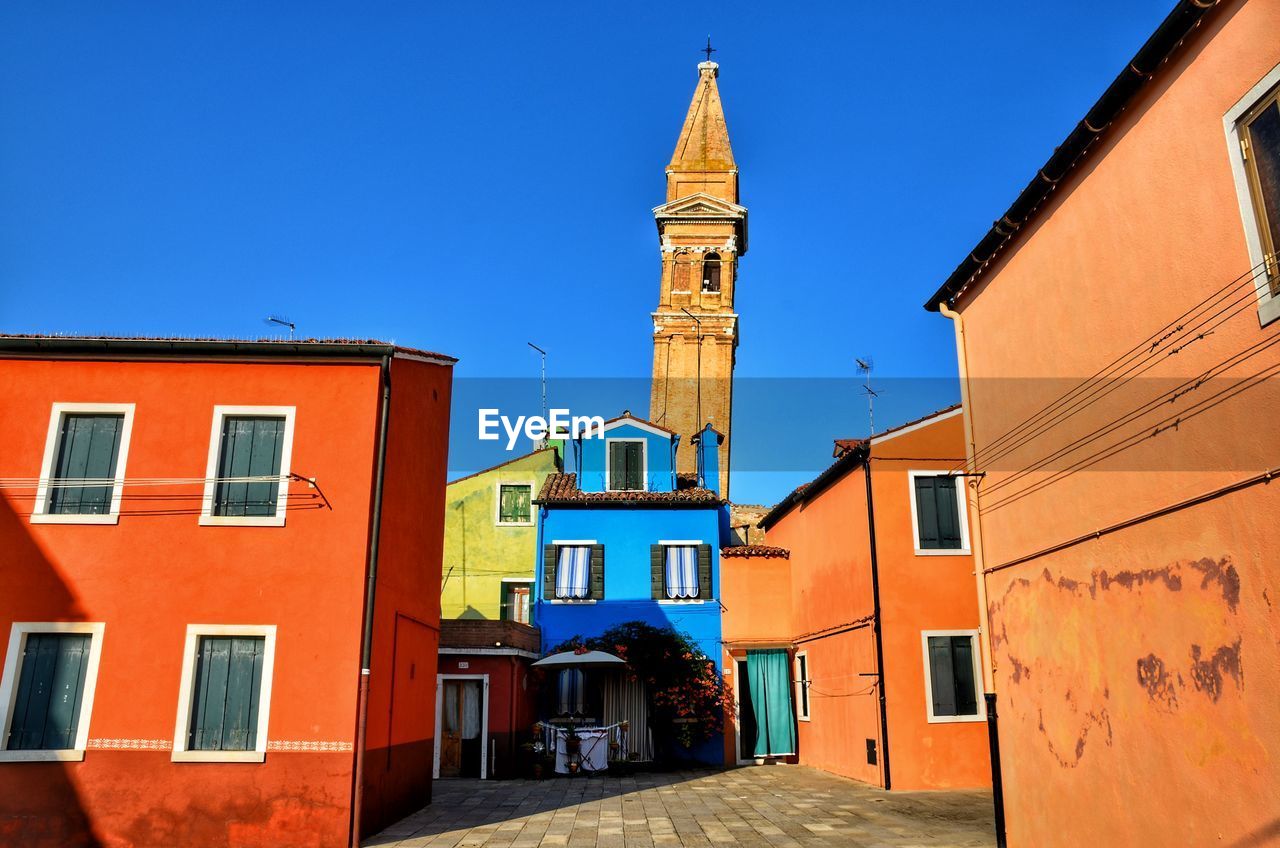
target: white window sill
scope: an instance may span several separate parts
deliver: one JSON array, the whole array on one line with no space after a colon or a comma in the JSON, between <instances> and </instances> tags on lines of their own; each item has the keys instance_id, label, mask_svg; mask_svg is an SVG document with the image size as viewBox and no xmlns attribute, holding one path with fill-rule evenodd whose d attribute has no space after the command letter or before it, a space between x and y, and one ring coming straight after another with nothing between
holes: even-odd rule
<instances>
[{"instance_id":1,"label":"white window sill","mask_svg":"<svg viewBox=\"0 0 1280 848\"><path fill-rule=\"evenodd\" d=\"M285 517L282 513L275 516L223 516L201 515L199 519L199 526L236 526L281 527L285 525Z\"/></svg>"},{"instance_id":2,"label":"white window sill","mask_svg":"<svg viewBox=\"0 0 1280 848\"><path fill-rule=\"evenodd\" d=\"M691 599L675 599L667 598L658 600L659 605L701 605L709 602L708 599L701 599L697 598Z\"/></svg>"},{"instance_id":3,"label":"white window sill","mask_svg":"<svg viewBox=\"0 0 1280 848\"><path fill-rule=\"evenodd\" d=\"M1270 296L1258 306L1258 312L1260 327L1265 327L1280 317L1280 296Z\"/></svg>"},{"instance_id":4,"label":"white window sill","mask_svg":"<svg viewBox=\"0 0 1280 848\"><path fill-rule=\"evenodd\" d=\"M582 599L560 598L548 600L549 603L556 604L577 605L575 604L587 605L596 603L598 599Z\"/></svg>"},{"instance_id":5,"label":"white window sill","mask_svg":"<svg viewBox=\"0 0 1280 848\"><path fill-rule=\"evenodd\" d=\"M520 522L503 522L501 521L495 522L495 526L500 527L530 527L534 526L534 523L531 519L530 521Z\"/></svg>"},{"instance_id":6,"label":"white window sill","mask_svg":"<svg viewBox=\"0 0 1280 848\"><path fill-rule=\"evenodd\" d=\"M986 721L985 715L965 715L961 716L928 716L928 723L932 724L955 723L973 723Z\"/></svg>"},{"instance_id":7,"label":"white window sill","mask_svg":"<svg viewBox=\"0 0 1280 848\"><path fill-rule=\"evenodd\" d=\"M32 750L0 751L0 763L33 762L78 762L84 760L85 749L63 749L61 750Z\"/></svg>"},{"instance_id":8,"label":"white window sill","mask_svg":"<svg viewBox=\"0 0 1280 848\"><path fill-rule=\"evenodd\" d=\"M914 555L921 556L964 556L971 555L971 550L968 548L946 549L923 549L917 548Z\"/></svg>"},{"instance_id":9,"label":"white window sill","mask_svg":"<svg viewBox=\"0 0 1280 848\"><path fill-rule=\"evenodd\" d=\"M173 750L171 757L171 762L204 763L262 763L265 759L265 751L183 751Z\"/></svg>"},{"instance_id":10,"label":"white window sill","mask_svg":"<svg viewBox=\"0 0 1280 848\"><path fill-rule=\"evenodd\" d=\"M803 722L810 722L811 718L808 716L798 716L796 720Z\"/></svg>"},{"instance_id":11,"label":"white window sill","mask_svg":"<svg viewBox=\"0 0 1280 848\"><path fill-rule=\"evenodd\" d=\"M31 514L30 519L31 524L57 524L80 525L113 525L118 524L119 514L41 514Z\"/></svg>"}]
</instances>

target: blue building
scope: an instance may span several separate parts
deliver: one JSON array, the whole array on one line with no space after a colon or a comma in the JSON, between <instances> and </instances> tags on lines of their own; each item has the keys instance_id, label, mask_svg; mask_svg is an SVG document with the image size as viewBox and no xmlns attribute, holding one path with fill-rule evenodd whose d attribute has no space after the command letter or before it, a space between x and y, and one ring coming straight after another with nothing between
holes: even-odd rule
<instances>
[{"instance_id":1,"label":"blue building","mask_svg":"<svg viewBox=\"0 0 1280 848\"><path fill-rule=\"evenodd\" d=\"M567 450L570 472L549 475L536 502L539 508L539 556L535 620L542 630L544 652L575 636L591 638L623 622L640 621L659 627L671 626L689 636L721 674L720 548L728 533L728 506L717 490L719 433L707 426L686 449L697 451L696 475L676 473L680 437L675 432L626 413L606 423L603 433L573 441ZM543 708L544 715L580 715L606 726L626 719L633 729L626 754L642 760L653 757L642 683L630 683L620 674L589 674L562 673ZM717 736L691 748L693 758L709 764L723 763L723 741Z\"/></svg>"}]
</instances>

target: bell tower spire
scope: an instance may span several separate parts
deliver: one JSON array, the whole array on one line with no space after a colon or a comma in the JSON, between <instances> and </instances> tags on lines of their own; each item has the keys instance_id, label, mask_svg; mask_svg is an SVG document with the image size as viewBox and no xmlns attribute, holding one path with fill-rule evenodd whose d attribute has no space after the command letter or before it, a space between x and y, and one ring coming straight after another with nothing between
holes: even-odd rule
<instances>
[{"instance_id":1,"label":"bell tower spire","mask_svg":"<svg viewBox=\"0 0 1280 848\"><path fill-rule=\"evenodd\" d=\"M666 203L654 209L662 260L658 308L652 315L654 322L654 351L650 419L681 434L678 471L695 472L695 453L690 443L708 424L725 436L719 447L719 480L702 481L728 497L731 441L732 381L738 338L737 316L734 307L738 260L747 248L747 209L738 204L738 176L718 86L719 64L708 60L698 64L698 81L667 171Z\"/></svg>"}]
</instances>

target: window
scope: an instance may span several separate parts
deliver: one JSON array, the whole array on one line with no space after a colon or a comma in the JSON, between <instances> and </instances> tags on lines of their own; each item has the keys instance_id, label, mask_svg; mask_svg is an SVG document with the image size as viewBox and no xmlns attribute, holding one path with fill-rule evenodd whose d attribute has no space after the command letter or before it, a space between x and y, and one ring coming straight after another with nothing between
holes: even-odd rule
<instances>
[{"instance_id":1,"label":"window","mask_svg":"<svg viewBox=\"0 0 1280 848\"><path fill-rule=\"evenodd\" d=\"M1264 266L1272 295L1280 294L1280 271L1277 267L1276 251L1280 241L1280 98L1280 88L1270 92L1241 122L1242 155L1245 162L1264 260Z\"/></svg>"},{"instance_id":2,"label":"window","mask_svg":"<svg viewBox=\"0 0 1280 848\"><path fill-rule=\"evenodd\" d=\"M531 580L516 580L504 578L502 582L502 619L530 624L530 612Z\"/></svg>"},{"instance_id":3,"label":"window","mask_svg":"<svg viewBox=\"0 0 1280 848\"><path fill-rule=\"evenodd\" d=\"M610 491L642 491L646 489L645 470L645 460L646 444L644 440L606 439L608 457L607 480L606 488Z\"/></svg>"},{"instance_id":4,"label":"window","mask_svg":"<svg viewBox=\"0 0 1280 848\"><path fill-rule=\"evenodd\" d=\"M1223 118L1229 143L1228 148L1235 179L1254 285L1259 303L1259 322L1264 325L1280 316L1280 263L1277 259L1277 250L1280 246L1280 65L1273 69L1235 104Z\"/></svg>"},{"instance_id":5,"label":"window","mask_svg":"<svg viewBox=\"0 0 1280 848\"><path fill-rule=\"evenodd\" d=\"M178 716L172 757L174 761L221 761L260 762L264 759L275 640L275 626L240 626L190 625L187 634Z\"/></svg>"},{"instance_id":6,"label":"window","mask_svg":"<svg viewBox=\"0 0 1280 848\"><path fill-rule=\"evenodd\" d=\"M582 715L584 711L584 676L581 669L563 669L558 676L557 691L558 711L559 715Z\"/></svg>"},{"instance_id":7,"label":"window","mask_svg":"<svg viewBox=\"0 0 1280 848\"><path fill-rule=\"evenodd\" d=\"M976 686L980 677L977 654L977 631L927 631L922 634L924 645L924 662L927 685L927 713L929 722L979 721L985 719L985 708Z\"/></svg>"},{"instance_id":8,"label":"window","mask_svg":"<svg viewBox=\"0 0 1280 848\"><path fill-rule=\"evenodd\" d=\"M678 603L699 602L712 597L712 547L697 540L664 540L651 546L651 598L664 603Z\"/></svg>"},{"instance_id":9,"label":"window","mask_svg":"<svg viewBox=\"0 0 1280 848\"><path fill-rule=\"evenodd\" d=\"M913 527L918 555L941 554L969 554L967 524L965 510L961 508L962 479L946 472L928 471L909 471L909 478Z\"/></svg>"},{"instance_id":10,"label":"window","mask_svg":"<svg viewBox=\"0 0 1280 848\"><path fill-rule=\"evenodd\" d=\"M702 289L703 293L711 293L718 294L721 289L721 262L718 253L707 253L703 261L703 274Z\"/></svg>"},{"instance_id":11,"label":"window","mask_svg":"<svg viewBox=\"0 0 1280 848\"><path fill-rule=\"evenodd\" d=\"M500 484L498 488L498 511L497 524L502 525L532 525L532 484L528 483L518 484Z\"/></svg>"},{"instance_id":12,"label":"window","mask_svg":"<svg viewBox=\"0 0 1280 848\"><path fill-rule=\"evenodd\" d=\"M810 721L810 695L809 691L810 681L807 653L801 652L796 654L795 660L796 678L796 693L797 715L798 719L804 721Z\"/></svg>"},{"instance_id":13,"label":"window","mask_svg":"<svg viewBox=\"0 0 1280 848\"><path fill-rule=\"evenodd\" d=\"M134 410L134 404L101 404L57 403L53 407L32 519L33 523L115 523L118 519L124 481L124 470Z\"/></svg>"},{"instance_id":14,"label":"window","mask_svg":"<svg viewBox=\"0 0 1280 848\"><path fill-rule=\"evenodd\" d=\"M104 626L100 623L15 623L12 628L0 689L1 729L0 761L82 760L86 745Z\"/></svg>"},{"instance_id":15,"label":"window","mask_svg":"<svg viewBox=\"0 0 1280 848\"><path fill-rule=\"evenodd\" d=\"M690 280L692 273L692 261L688 253L683 251L676 254L673 263L673 280L672 293L687 294L691 291Z\"/></svg>"},{"instance_id":16,"label":"window","mask_svg":"<svg viewBox=\"0 0 1280 848\"><path fill-rule=\"evenodd\" d=\"M593 602L604 598L604 546L591 541L574 540L570 541L556 541L544 546L543 581L543 596L545 600L556 602Z\"/></svg>"},{"instance_id":17,"label":"window","mask_svg":"<svg viewBox=\"0 0 1280 848\"><path fill-rule=\"evenodd\" d=\"M285 520L294 418L294 407L241 407L219 406L215 410L205 488L204 508L201 524L255 525L282 526Z\"/></svg>"}]
</instances>

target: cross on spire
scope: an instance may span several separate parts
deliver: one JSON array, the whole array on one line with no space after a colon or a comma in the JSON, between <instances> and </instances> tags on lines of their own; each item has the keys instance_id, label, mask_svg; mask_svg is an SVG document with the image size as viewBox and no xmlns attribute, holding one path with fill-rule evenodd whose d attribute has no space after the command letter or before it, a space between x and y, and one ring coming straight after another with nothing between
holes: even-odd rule
<instances>
[{"instance_id":1,"label":"cross on spire","mask_svg":"<svg viewBox=\"0 0 1280 848\"><path fill-rule=\"evenodd\" d=\"M717 52L716 49L711 46L711 39L708 34L706 47L699 51L706 53L706 61L711 62L711 53Z\"/></svg>"}]
</instances>

